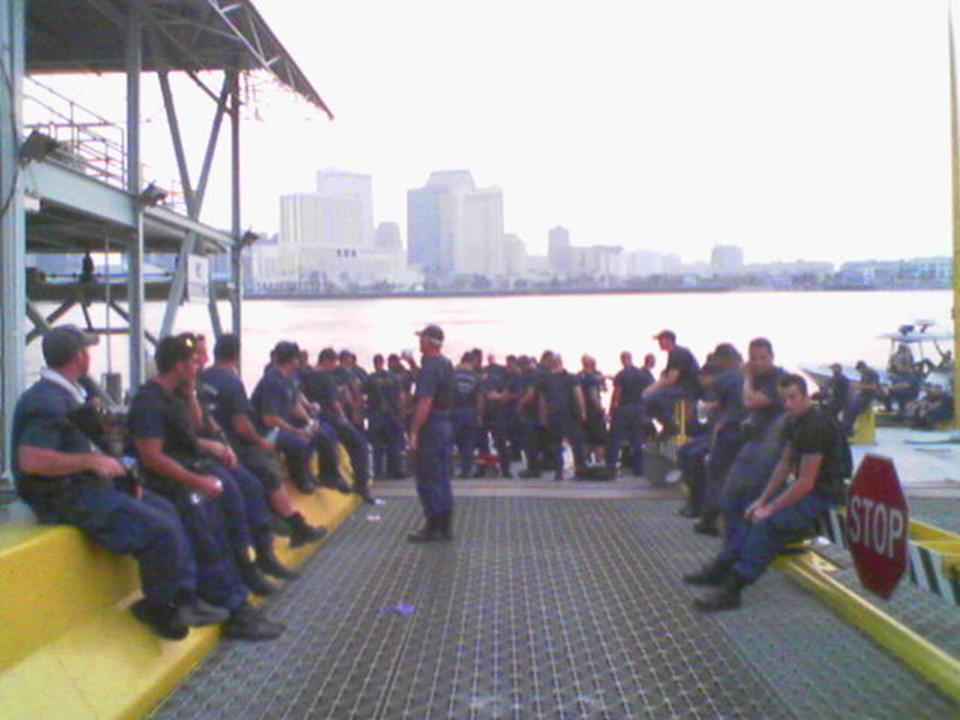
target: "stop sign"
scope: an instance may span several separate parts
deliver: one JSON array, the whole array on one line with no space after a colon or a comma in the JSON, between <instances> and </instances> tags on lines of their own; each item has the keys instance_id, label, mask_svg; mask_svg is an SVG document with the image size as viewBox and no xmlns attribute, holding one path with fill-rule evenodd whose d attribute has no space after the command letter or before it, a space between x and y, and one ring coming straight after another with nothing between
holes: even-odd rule
<instances>
[{"instance_id":1,"label":"stop sign","mask_svg":"<svg viewBox=\"0 0 960 720\"><path fill-rule=\"evenodd\" d=\"M860 581L864 587L885 599L891 596L907 568L907 544L909 525L908 508L893 461L888 458L868 454L862 461L855 475L848 494L846 510L846 531L848 543Z\"/></svg>"}]
</instances>

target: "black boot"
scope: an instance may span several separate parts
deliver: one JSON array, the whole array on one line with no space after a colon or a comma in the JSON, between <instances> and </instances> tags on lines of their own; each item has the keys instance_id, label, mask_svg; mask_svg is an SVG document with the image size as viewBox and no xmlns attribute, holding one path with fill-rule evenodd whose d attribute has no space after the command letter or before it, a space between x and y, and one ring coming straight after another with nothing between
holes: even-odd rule
<instances>
[{"instance_id":1,"label":"black boot","mask_svg":"<svg viewBox=\"0 0 960 720\"><path fill-rule=\"evenodd\" d=\"M428 517L423 527L419 530L413 533L408 534L407 541L417 543L436 542L442 539L442 535L439 524L439 517Z\"/></svg>"},{"instance_id":2,"label":"black boot","mask_svg":"<svg viewBox=\"0 0 960 720\"><path fill-rule=\"evenodd\" d=\"M247 603L233 611L230 619L224 627L224 636L231 639L248 640L254 641L275 639L281 635L286 628L281 624L270 620L261 612L256 610Z\"/></svg>"},{"instance_id":3,"label":"black boot","mask_svg":"<svg viewBox=\"0 0 960 720\"><path fill-rule=\"evenodd\" d=\"M243 558L237 562L243 581L253 594L260 596L266 596L272 594L279 588L265 577L255 563L247 558Z\"/></svg>"},{"instance_id":4,"label":"black boot","mask_svg":"<svg viewBox=\"0 0 960 720\"><path fill-rule=\"evenodd\" d=\"M694 501L688 499L688 501L679 509L678 513L681 517L690 518L698 518L702 512Z\"/></svg>"},{"instance_id":5,"label":"black boot","mask_svg":"<svg viewBox=\"0 0 960 720\"><path fill-rule=\"evenodd\" d=\"M710 612L739 609L741 602L741 590L747 583L742 577L731 571L727 575L722 584L709 594L702 598L694 599L694 607L703 612Z\"/></svg>"},{"instance_id":6,"label":"black boot","mask_svg":"<svg viewBox=\"0 0 960 720\"><path fill-rule=\"evenodd\" d=\"M309 495L314 493L319 484L316 477L311 474L293 476L291 479L297 490L303 494Z\"/></svg>"},{"instance_id":7,"label":"black boot","mask_svg":"<svg viewBox=\"0 0 960 720\"><path fill-rule=\"evenodd\" d=\"M452 528L452 521L453 513L449 512L441 515L438 518L438 528L440 539L444 541L449 541L453 539Z\"/></svg>"},{"instance_id":8,"label":"black boot","mask_svg":"<svg viewBox=\"0 0 960 720\"><path fill-rule=\"evenodd\" d=\"M730 572L730 565L717 558L705 565L698 571L684 575L682 580L689 584L701 586L717 586L722 584Z\"/></svg>"},{"instance_id":9,"label":"black boot","mask_svg":"<svg viewBox=\"0 0 960 720\"><path fill-rule=\"evenodd\" d=\"M276 556L272 544L258 549L256 555L256 566L263 574L268 575L285 580L294 580L299 578L299 573L283 565L277 557Z\"/></svg>"},{"instance_id":10,"label":"black boot","mask_svg":"<svg viewBox=\"0 0 960 720\"><path fill-rule=\"evenodd\" d=\"M692 526L695 533L711 536L720 536L720 531L716 524L717 520L717 515L713 512L703 512L699 521Z\"/></svg>"},{"instance_id":11,"label":"black boot","mask_svg":"<svg viewBox=\"0 0 960 720\"><path fill-rule=\"evenodd\" d=\"M139 599L131 607L131 611L140 621L149 626L156 635L169 640L182 640L188 635L189 629L180 619L177 614L177 609L175 605L161 606L149 603L146 599Z\"/></svg>"},{"instance_id":12,"label":"black boot","mask_svg":"<svg viewBox=\"0 0 960 720\"><path fill-rule=\"evenodd\" d=\"M354 492L367 504L371 505L376 504L376 500L366 484L361 484L354 487Z\"/></svg>"},{"instance_id":13,"label":"black boot","mask_svg":"<svg viewBox=\"0 0 960 720\"><path fill-rule=\"evenodd\" d=\"M296 548L311 543L316 542L324 538L328 533L327 529L322 526L312 526L307 523L303 515L298 512L285 519L291 528L290 543L290 548Z\"/></svg>"}]
</instances>

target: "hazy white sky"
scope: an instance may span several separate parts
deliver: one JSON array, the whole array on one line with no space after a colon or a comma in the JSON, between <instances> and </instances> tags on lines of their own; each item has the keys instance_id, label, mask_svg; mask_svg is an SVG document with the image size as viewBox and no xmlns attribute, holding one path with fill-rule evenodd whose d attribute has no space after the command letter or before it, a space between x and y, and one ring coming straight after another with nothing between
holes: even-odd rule
<instances>
[{"instance_id":1,"label":"hazy white sky","mask_svg":"<svg viewBox=\"0 0 960 720\"><path fill-rule=\"evenodd\" d=\"M336 115L335 122L268 85L258 83L259 111L244 124L244 223L262 231L279 228L279 193L312 190L314 171L329 166L372 174L376 221L398 221L406 234L406 189L422 185L432 169L467 168L480 186L497 185L504 190L506 230L522 236L531 252L544 252L549 227L567 225L575 244L600 243L678 253L687 261L707 258L714 243L743 245L748 260L888 258L951 253L947 0L595 0L588 2L509 0L319 0L255 0L256 5ZM215 179L204 218L215 224L229 224L226 155ZM205 101L188 91L181 111L196 118L195 147L203 146ZM152 137L161 137L163 115L154 82L143 106ZM102 106L102 94L88 78L74 89Z\"/></svg>"}]
</instances>

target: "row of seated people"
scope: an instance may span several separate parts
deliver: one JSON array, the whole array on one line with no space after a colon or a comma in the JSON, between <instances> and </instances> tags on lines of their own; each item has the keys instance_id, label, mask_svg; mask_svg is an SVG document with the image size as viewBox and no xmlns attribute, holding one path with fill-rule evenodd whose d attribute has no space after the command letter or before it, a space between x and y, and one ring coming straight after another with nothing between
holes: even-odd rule
<instances>
[{"instance_id":1,"label":"row of seated people","mask_svg":"<svg viewBox=\"0 0 960 720\"><path fill-rule=\"evenodd\" d=\"M688 500L679 514L696 519L694 530L705 535L722 536L723 546L714 559L697 571L684 576L686 583L714 588L708 595L695 599L695 607L703 612L739 608L742 588L757 580L784 547L817 528L826 511L844 500L844 482L853 469L847 437L838 423L814 404L804 379L775 365L772 343L764 338L755 338L749 345L746 363L732 344L720 343L698 374L707 410L707 424L692 429L692 437L677 450L682 479L688 490Z\"/></svg>"},{"instance_id":2,"label":"row of seated people","mask_svg":"<svg viewBox=\"0 0 960 720\"><path fill-rule=\"evenodd\" d=\"M164 639L186 638L189 627L224 623L225 636L258 641L278 637L285 628L249 603L249 594L269 595L279 587L268 576L282 580L296 580L297 573L281 564L274 551L274 533L288 535L291 547L316 542L325 536L326 528L311 526L293 506L270 443L260 434L246 410L235 408L215 419L198 400L197 377L206 360L205 342L188 333L163 338L155 350L156 373L133 397L126 420L126 456L119 453L87 391L91 360L89 348L98 338L70 325L54 328L44 336L42 347L45 364L39 380L19 398L12 427L13 467L19 495L32 509L40 522L75 525L94 541L116 553L134 555L138 562L143 596L130 609ZM216 348L218 360L239 362L239 344L234 336L222 336Z\"/></svg>"}]
</instances>

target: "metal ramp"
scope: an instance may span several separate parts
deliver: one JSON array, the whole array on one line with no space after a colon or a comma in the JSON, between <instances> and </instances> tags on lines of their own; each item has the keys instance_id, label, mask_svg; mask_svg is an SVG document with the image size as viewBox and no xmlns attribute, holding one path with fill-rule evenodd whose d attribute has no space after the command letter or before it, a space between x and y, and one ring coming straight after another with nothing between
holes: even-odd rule
<instances>
[{"instance_id":1,"label":"metal ramp","mask_svg":"<svg viewBox=\"0 0 960 720\"><path fill-rule=\"evenodd\" d=\"M576 500L545 490L538 498L527 488L521 495L473 493L457 498L457 539L450 545L415 547L402 539L419 520L419 507L408 486L384 506L356 512L306 567L302 578L269 603L272 614L288 623L289 631L277 642L261 644L225 643L153 713L156 718L750 718L948 717L958 714L952 702L824 608L815 598L774 570L746 593L742 611L703 617L691 609L692 592L678 577L714 552L715 541L695 536L676 514L678 501L618 493Z\"/></svg>"}]
</instances>

